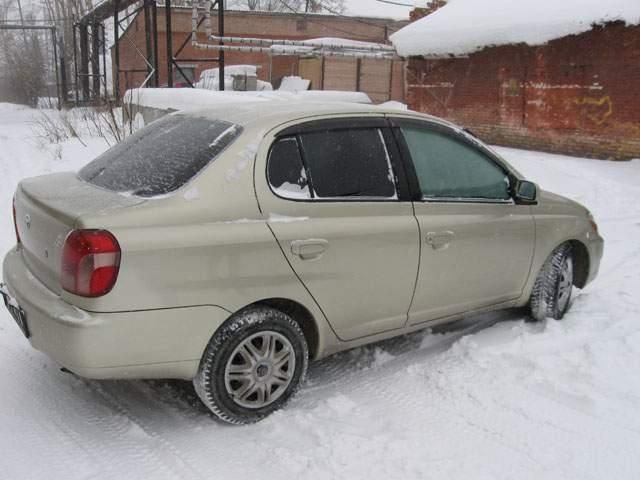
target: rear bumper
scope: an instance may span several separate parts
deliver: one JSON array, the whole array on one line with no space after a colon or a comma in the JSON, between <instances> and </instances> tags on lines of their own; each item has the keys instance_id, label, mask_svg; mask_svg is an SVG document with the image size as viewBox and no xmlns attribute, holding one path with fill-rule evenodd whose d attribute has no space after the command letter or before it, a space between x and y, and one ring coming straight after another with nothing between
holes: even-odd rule
<instances>
[{"instance_id":1,"label":"rear bumper","mask_svg":"<svg viewBox=\"0 0 640 480\"><path fill-rule=\"evenodd\" d=\"M30 334L29 341L33 347L45 353L57 362L78 375L90 378L179 378L190 379L194 377L202 354L209 340L215 331L229 316L229 312L218 306L196 306L166 309L105 313L88 312L67 303L45 286L30 273L25 264L19 249L13 249L6 256L3 263L3 278L9 293L24 312Z\"/></svg>"}]
</instances>

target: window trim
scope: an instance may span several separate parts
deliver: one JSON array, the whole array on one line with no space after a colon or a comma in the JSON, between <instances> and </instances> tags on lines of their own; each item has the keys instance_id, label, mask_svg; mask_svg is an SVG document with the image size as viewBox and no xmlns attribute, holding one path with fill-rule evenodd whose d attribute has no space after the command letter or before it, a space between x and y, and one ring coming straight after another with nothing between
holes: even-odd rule
<instances>
[{"instance_id":1,"label":"window trim","mask_svg":"<svg viewBox=\"0 0 640 480\"><path fill-rule=\"evenodd\" d=\"M387 121L384 117L341 117L335 118L309 121L288 127L276 133L269 147L265 169L265 179L269 188L273 195L280 199L293 202L348 203L361 203L404 202L411 201L410 194L404 162ZM393 182L396 194L392 197L317 197L313 185L313 179L310 174L306 157L300 136L305 133L322 131L353 130L361 129L374 129L378 131L394 177ZM298 146L310 190L310 198L298 198L284 197L276 192L269 178L269 163L273 147L281 139L294 137Z\"/></svg>"},{"instance_id":2,"label":"window trim","mask_svg":"<svg viewBox=\"0 0 640 480\"><path fill-rule=\"evenodd\" d=\"M492 152L477 141L471 141L463 131L452 128L442 124L414 118L400 117L389 117L389 121L394 138L400 151L407 174L412 201L426 203L475 204L497 204L512 205L516 204L513 194L513 184L517 178L511 169ZM457 141L474 150L480 154L503 171L509 180L509 199L462 197L425 197L421 189L410 150L402 132L403 126L411 126L438 133Z\"/></svg>"}]
</instances>

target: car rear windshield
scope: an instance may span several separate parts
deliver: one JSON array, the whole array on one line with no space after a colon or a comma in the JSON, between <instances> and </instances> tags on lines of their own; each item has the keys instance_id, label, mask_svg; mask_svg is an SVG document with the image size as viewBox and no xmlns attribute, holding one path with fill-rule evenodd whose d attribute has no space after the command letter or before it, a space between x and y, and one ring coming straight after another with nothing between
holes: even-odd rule
<instances>
[{"instance_id":1,"label":"car rear windshield","mask_svg":"<svg viewBox=\"0 0 640 480\"><path fill-rule=\"evenodd\" d=\"M242 130L240 126L221 120L214 120L186 115L174 114L159 119L108 150L80 170L79 177L83 180L99 187L118 192L124 192L143 197L151 197L169 193L184 185L210 163L229 145L238 137Z\"/></svg>"}]
</instances>

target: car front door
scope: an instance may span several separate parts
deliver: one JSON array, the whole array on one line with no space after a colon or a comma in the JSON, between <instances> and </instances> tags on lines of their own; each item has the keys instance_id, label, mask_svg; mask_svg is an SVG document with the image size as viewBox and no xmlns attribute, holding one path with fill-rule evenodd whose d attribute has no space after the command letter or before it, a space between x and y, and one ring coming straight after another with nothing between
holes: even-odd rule
<instances>
[{"instance_id":1,"label":"car front door","mask_svg":"<svg viewBox=\"0 0 640 480\"><path fill-rule=\"evenodd\" d=\"M259 152L256 164L256 190L260 207L292 268L315 299L340 340L349 340L403 327L406 323L416 280L419 257L419 240L418 229L396 144L384 118L380 116L321 120L291 126L269 137Z\"/></svg>"},{"instance_id":2,"label":"car front door","mask_svg":"<svg viewBox=\"0 0 640 480\"><path fill-rule=\"evenodd\" d=\"M419 223L421 242L421 255L419 275L415 294L409 314L409 323L416 324L503 303L519 297L527 280L533 254L535 229L529 206L516 204L511 195L510 185L514 177L496 157L468 135L443 125L423 121L395 118L392 122L400 150L404 152L409 180L414 199L415 214Z\"/></svg>"}]
</instances>

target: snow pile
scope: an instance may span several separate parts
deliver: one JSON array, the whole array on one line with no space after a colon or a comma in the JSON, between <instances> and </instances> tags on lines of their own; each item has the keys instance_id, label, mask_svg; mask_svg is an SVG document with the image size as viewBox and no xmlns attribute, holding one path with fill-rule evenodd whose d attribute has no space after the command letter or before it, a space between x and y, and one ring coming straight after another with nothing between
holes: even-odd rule
<instances>
[{"instance_id":1,"label":"snow pile","mask_svg":"<svg viewBox=\"0 0 640 480\"><path fill-rule=\"evenodd\" d=\"M183 88L138 88L126 91L123 102L128 105L132 104L141 106L161 109L184 110L202 108L224 104L243 102L262 101L259 99L231 95L232 92L219 92L201 89Z\"/></svg>"},{"instance_id":2,"label":"snow pile","mask_svg":"<svg viewBox=\"0 0 640 480\"><path fill-rule=\"evenodd\" d=\"M225 91L234 91L234 77L245 77L250 83L254 80L256 83L256 91L268 91L273 90L271 83L257 79L257 71L258 67L255 65L233 65L225 66L224 72L225 78ZM218 67L205 70L201 73L199 81L194 84L195 88L218 91L219 89L219 69Z\"/></svg>"},{"instance_id":3,"label":"snow pile","mask_svg":"<svg viewBox=\"0 0 640 480\"><path fill-rule=\"evenodd\" d=\"M614 21L622 21L629 25L640 24L640 1L636 0L488 0L480 2L476 0L450 0L448 4L431 14L401 29L390 37L400 56L425 56L432 57L469 54L490 46L523 43L531 45L540 45L557 38L589 31L592 26Z\"/></svg>"},{"instance_id":4,"label":"snow pile","mask_svg":"<svg viewBox=\"0 0 640 480\"><path fill-rule=\"evenodd\" d=\"M227 91L221 92L201 89L181 88L140 88L125 91L124 103L128 105L135 105L166 110L187 110L198 109L236 103L246 103L272 101L303 102L344 102L366 104L372 103L367 94L362 92L356 92L321 90L292 92L286 91L255 91L243 92Z\"/></svg>"},{"instance_id":5,"label":"snow pile","mask_svg":"<svg viewBox=\"0 0 640 480\"><path fill-rule=\"evenodd\" d=\"M372 102L369 96L363 92L336 91L330 90L312 90L292 92L278 90L271 92L233 92L235 95L250 98L257 98L265 100L272 100L292 102L341 102L365 104L371 104Z\"/></svg>"},{"instance_id":6,"label":"snow pile","mask_svg":"<svg viewBox=\"0 0 640 480\"><path fill-rule=\"evenodd\" d=\"M225 76L232 75L236 75L257 76L257 65L240 65L226 65L224 70ZM200 79L217 78L219 77L219 67L203 70L200 76Z\"/></svg>"},{"instance_id":7,"label":"snow pile","mask_svg":"<svg viewBox=\"0 0 640 480\"><path fill-rule=\"evenodd\" d=\"M384 102L378 105L381 107L385 108L401 110L405 111L409 110L407 105L401 102L393 100L385 102Z\"/></svg>"},{"instance_id":8,"label":"snow pile","mask_svg":"<svg viewBox=\"0 0 640 480\"><path fill-rule=\"evenodd\" d=\"M308 90L311 82L307 79L304 79L298 76L286 76L282 78L281 83L278 89L280 91L289 91L293 92L304 91Z\"/></svg>"},{"instance_id":9,"label":"snow pile","mask_svg":"<svg viewBox=\"0 0 640 480\"><path fill-rule=\"evenodd\" d=\"M409 0L392 0L388 2L365 0L349 0L345 2L346 11L344 13L351 16L359 16L371 18L383 18L401 20L408 20L409 16L414 4L424 3L424 0L416 2Z\"/></svg>"}]
</instances>

